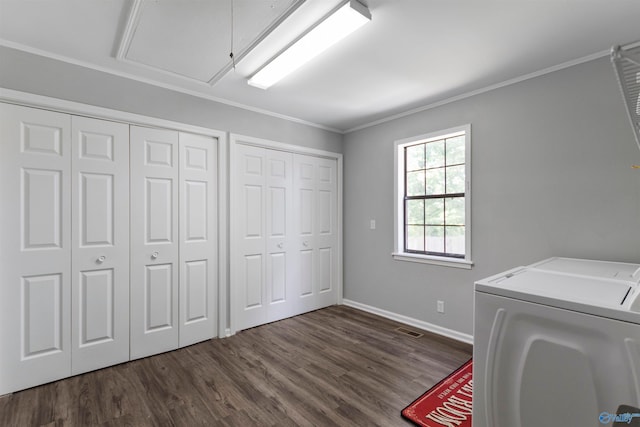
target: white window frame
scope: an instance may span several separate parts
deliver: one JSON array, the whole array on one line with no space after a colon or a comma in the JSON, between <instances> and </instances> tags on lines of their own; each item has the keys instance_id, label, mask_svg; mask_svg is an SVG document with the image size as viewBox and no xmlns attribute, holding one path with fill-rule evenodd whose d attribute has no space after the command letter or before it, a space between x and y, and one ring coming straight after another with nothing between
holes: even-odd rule
<instances>
[{"instance_id":1,"label":"white window frame","mask_svg":"<svg viewBox=\"0 0 640 427\"><path fill-rule=\"evenodd\" d=\"M471 227L471 124L466 124L417 136L401 139L394 142L394 251L392 255L395 260L424 263L452 267L470 269L473 264L471 256L471 238L472 234ZM411 145L438 140L460 132L465 132L465 258L458 258L405 252L404 247L405 231L404 200L405 170L404 147Z\"/></svg>"}]
</instances>

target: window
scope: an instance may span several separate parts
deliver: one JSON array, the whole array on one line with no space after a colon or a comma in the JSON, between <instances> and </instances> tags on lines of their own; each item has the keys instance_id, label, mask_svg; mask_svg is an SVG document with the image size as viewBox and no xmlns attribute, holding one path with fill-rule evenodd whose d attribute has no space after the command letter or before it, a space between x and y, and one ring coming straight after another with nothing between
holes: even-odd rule
<instances>
[{"instance_id":1,"label":"window","mask_svg":"<svg viewBox=\"0 0 640 427\"><path fill-rule=\"evenodd\" d=\"M471 268L470 185L470 124L429 134L401 140L395 142L395 247L394 258L407 261L415 261L467 268Z\"/></svg>"}]
</instances>

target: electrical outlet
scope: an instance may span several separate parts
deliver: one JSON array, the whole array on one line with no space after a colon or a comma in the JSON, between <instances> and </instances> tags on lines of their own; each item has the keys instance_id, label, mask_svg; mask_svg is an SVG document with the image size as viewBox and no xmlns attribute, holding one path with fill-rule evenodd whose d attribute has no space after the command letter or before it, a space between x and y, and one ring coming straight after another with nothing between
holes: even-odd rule
<instances>
[{"instance_id":1,"label":"electrical outlet","mask_svg":"<svg viewBox=\"0 0 640 427\"><path fill-rule=\"evenodd\" d=\"M440 300L438 300L437 303L437 312L440 313L444 313L445 311L445 306L444 301Z\"/></svg>"},{"instance_id":2,"label":"electrical outlet","mask_svg":"<svg viewBox=\"0 0 640 427\"><path fill-rule=\"evenodd\" d=\"M370 222L370 229L372 230L376 229L376 221L373 219L371 219Z\"/></svg>"}]
</instances>

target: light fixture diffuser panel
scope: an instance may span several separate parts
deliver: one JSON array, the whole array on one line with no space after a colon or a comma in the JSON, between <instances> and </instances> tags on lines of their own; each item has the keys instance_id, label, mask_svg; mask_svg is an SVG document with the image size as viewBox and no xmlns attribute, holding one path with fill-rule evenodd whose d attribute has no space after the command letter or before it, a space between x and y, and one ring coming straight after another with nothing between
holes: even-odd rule
<instances>
[{"instance_id":1,"label":"light fixture diffuser panel","mask_svg":"<svg viewBox=\"0 0 640 427\"><path fill-rule=\"evenodd\" d=\"M272 60L249 79L248 84L263 89L267 89L324 51L362 26L370 20L370 14L364 6L356 1L352 0L337 9Z\"/></svg>"}]
</instances>

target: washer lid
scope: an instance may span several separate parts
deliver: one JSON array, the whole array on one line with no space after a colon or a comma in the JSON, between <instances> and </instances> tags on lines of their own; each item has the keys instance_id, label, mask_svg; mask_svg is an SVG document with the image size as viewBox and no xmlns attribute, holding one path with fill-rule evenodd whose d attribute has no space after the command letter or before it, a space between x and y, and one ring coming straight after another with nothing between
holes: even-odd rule
<instances>
[{"instance_id":1,"label":"washer lid","mask_svg":"<svg viewBox=\"0 0 640 427\"><path fill-rule=\"evenodd\" d=\"M613 308L620 308L632 287L630 284L622 281L547 271L528 268L515 273L509 274L489 280L487 284L499 289L509 290L529 295L534 295L572 302L582 302L590 305L607 306Z\"/></svg>"},{"instance_id":2,"label":"washer lid","mask_svg":"<svg viewBox=\"0 0 640 427\"><path fill-rule=\"evenodd\" d=\"M637 264L604 261L554 257L539 262L531 265L528 267L543 270L564 273L585 275L594 277L614 279L618 280L640 282L640 266Z\"/></svg>"},{"instance_id":3,"label":"washer lid","mask_svg":"<svg viewBox=\"0 0 640 427\"><path fill-rule=\"evenodd\" d=\"M621 270L616 266L611 266L577 263L572 260L563 259L554 263L549 260L527 267L519 267L479 281L475 283L475 291L585 313L640 324L640 284L638 280L638 265L629 264ZM612 277L613 270L626 272ZM567 271L578 270L577 274ZM592 269L597 266L597 272Z\"/></svg>"}]
</instances>

